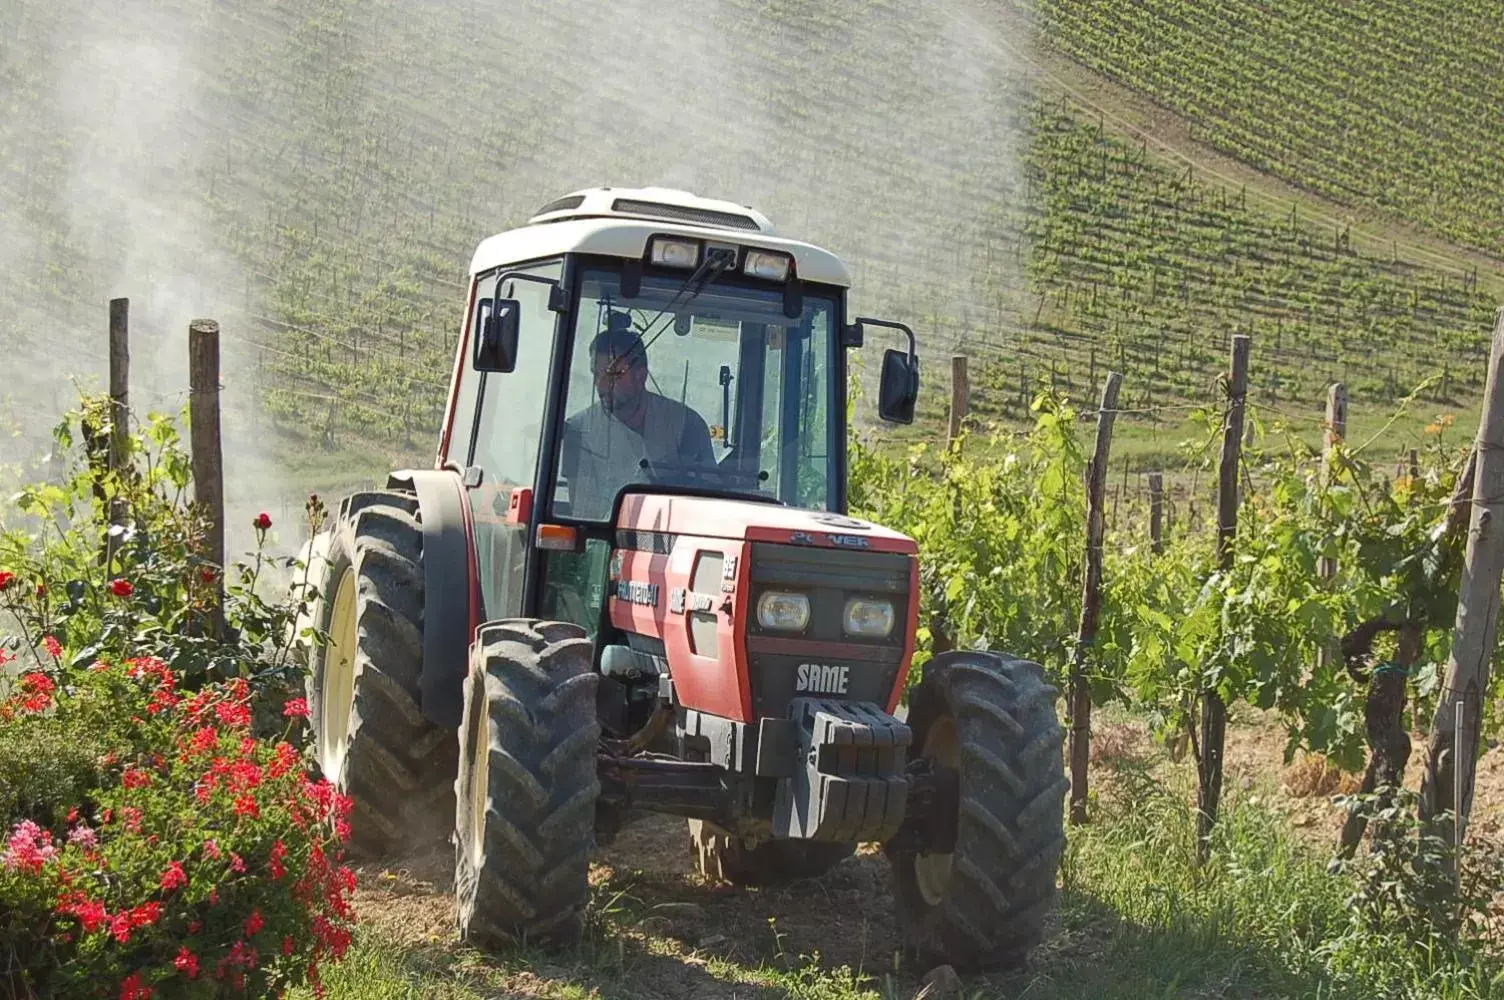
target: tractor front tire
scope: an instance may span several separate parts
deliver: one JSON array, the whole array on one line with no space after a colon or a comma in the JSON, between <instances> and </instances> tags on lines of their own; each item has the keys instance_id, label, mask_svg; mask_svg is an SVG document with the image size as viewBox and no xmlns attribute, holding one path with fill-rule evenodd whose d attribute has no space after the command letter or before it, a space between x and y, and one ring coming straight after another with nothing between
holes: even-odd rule
<instances>
[{"instance_id":1,"label":"tractor front tire","mask_svg":"<svg viewBox=\"0 0 1504 1000\"><path fill-rule=\"evenodd\" d=\"M913 755L959 772L954 851L942 855L900 848L887 850L895 878L895 894L904 951L921 962L974 970L1019 967L1043 937L1046 920L1057 902L1057 873L1065 844L1063 799L1069 787L1062 755L1064 732L1053 705L1059 691L1046 682L1042 668L1036 663L996 654L964 651L942 654L929 663L910 700L909 724L913 733Z\"/></svg>"},{"instance_id":2,"label":"tractor front tire","mask_svg":"<svg viewBox=\"0 0 1504 1000\"><path fill-rule=\"evenodd\" d=\"M488 623L479 630L464 694L461 757L457 782L455 887L461 938L484 949L523 943L560 948L572 946L581 937L589 897L588 869L599 789L596 758L600 727L596 712L597 675L592 666L592 646L583 629L571 624L520 619Z\"/></svg>"},{"instance_id":3,"label":"tractor front tire","mask_svg":"<svg viewBox=\"0 0 1504 1000\"><path fill-rule=\"evenodd\" d=\"M749 846L739 837L707 821L691 819L688 823L691 846L697 872L711 882L726 882L739 886L769 886L823 875L855 852L855 844L776 839Z\"/></svg>"},{"instance_id":4,"label":"tractor front tire","mask_svg":"<svg viewBox=\"0 0 1504 1000\"><path fill-rule=\"evenodd\" d=\"M357 857L374 858L430 847L451 835L454 812L453 787L458 751L455 731L429 722L420 706L424 593L420 515L416 497L400 490L355 493L344 501L323 554L327 569L312 619L330 640L311 649L307 689L313 738L323 775L353 800L351 850Z\"/></svg>"}]
</instances>

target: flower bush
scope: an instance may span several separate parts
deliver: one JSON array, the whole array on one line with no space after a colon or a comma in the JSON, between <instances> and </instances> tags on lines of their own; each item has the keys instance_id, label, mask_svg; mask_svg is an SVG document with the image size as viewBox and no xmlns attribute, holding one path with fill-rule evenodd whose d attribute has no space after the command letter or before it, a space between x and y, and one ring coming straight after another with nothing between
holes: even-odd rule
<instances>
[{"instance_id":1,"label":"flower bush","mask_svg":"<svg viewBox=\"0 0 1504 1000\"><path fill-rule=\"evenodd\" d=\"M28 673L4 706L15 728L117 714L130 720L129 737L114 744L97 763L102 776L97 791L53 828L27 818L14 822L0 855L0 939L9 943L8 995L182 997L232 994L260 996L317 978L319 964L340 958L351 941L354 876L341 862L351 803L324 780L309 780L302 753L288 739L266 740L251 737L250 686L243 678L184 693L167 663L151 657L96 662L63 686L50 688ZM295 701L287 706L289 736L307 706Z\"/></svg>"},{"instance_id":2,"label":"flower bush","mask_svg":"<svg viewBox=\"0 0 1504 1000\"><path fill-rule=\"evenodd\" d=\"M305 759L300 667L291 655L293 621L311 592L297 588L297 563L264 555L272 520L264 513L253 520L258 547L249 560L223 568L203 558L203 514L185 500L189 465L170 419L154 416L130 441L131 464L119 473L99 462L99 406L88 400L57 429L59 454L84 441L82 460L64 481L27 486L0 517L0 944L0 997L146 997L273 996L289 985L318 984L319 968L340 959L351 940L353 876L342 860L351 804L311 771ZM267 600L262 573L279 565L295 578L292 595Z\"/></svg>"}]
</instances>

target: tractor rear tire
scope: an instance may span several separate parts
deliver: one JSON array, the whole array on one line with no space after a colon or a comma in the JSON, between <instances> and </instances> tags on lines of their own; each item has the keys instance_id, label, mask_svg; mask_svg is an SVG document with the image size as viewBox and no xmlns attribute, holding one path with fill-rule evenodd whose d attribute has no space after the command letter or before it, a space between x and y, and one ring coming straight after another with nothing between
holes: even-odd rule
<instances>
[{"instance_id":1,"label":"tractor rear tire","mask_svg":"<svg viewBox=\"0 0 1504 1000\"><path fill-rule=\"evenodd\" d=\"M726 882L739 886L769 886L823 875L855 852L856 844L834 843L781 839L768 840L749 847L742 839L707 821L690 819L688 825L696 872L713 882Z\"/></svg>"},{"instance_id":2,"label":"tractor rear tire","mask_svg":"<svg viewBox=\"0 0 1504 1000\"><path fill-rule=\"evenodd\" d=\"M428 848L452 834L454 781L458 752L455 730L433 724L422 713L419 685L422 668L424 586L420 514L416 497L400 490L355 493L344 501L324 553L328 571L312 617L317 627L328 634L330 642L312 647L307 685L311 727L322 774L353 800L351 854L373 858Z\"/></svg>"},{"instance_id":3,"label":"tractor rear tire","mask_svg":"<svg viewBox=\"0 0 1504 1000\"><path fill-rule=\"evenodd\" d=\"M461 938L484 949L523 943L560 948L572 946L582 935L589 895L588 866L600 787L597 772L597 745L601 731L596 712L597 675L592 665L592 645L583 629L571 624L520 619L483 624L474 645L464 696L461 757L457 782L455 887Z\"/></svg>"},{"instance_id":4,"label":"tractor rear tire","mask_svg":"<svg viewBox=\"0 0 1504 1000\"><path fill-rule=\"evenodd\" d=\"M973 970L1019 967L1043 937L1046 920L1057 903L1057 872L1065 845L1063 800L1069 787L1062 755L1064 732L1053 705L1059 691L1048 683L1037 663L991 653L961 651L943 654L928 663L910 701L909 724L913 733L913 754L959 771L955 850L945 855L888 849L895 878L895 894L904 951L921 962Z\"/></svg>"}]
</instances>

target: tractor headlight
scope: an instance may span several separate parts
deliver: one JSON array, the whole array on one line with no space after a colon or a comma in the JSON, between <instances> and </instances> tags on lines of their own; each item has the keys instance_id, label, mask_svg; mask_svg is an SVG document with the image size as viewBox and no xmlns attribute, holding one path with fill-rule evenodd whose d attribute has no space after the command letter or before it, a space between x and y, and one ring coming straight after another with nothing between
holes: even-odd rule
<instances>
[{"instance_id":1,"label":"tractor headlight","mask_svg":"<svg viewBox=\"0 0 1504 1000\"><path fill-rule=\"evenodd\" d=\"M757 603L757 613L759 624L765 629L781 631L803 631L810 622L810 605L808 597L802 594L786 592L769 591L762 594Z\"/></svg>"},{"instance_id":2,"label":"tractor headlight","mask_svg":"<svg viewBox=\"0 0 1504 1000\"><path fill-rule=\"evenodd\" d=\"M871 638L884 638L891 634L896 623L896 611L892 601L855 597L847 600L844 611L843 624L846 634Z\"/></svg>"},{"instance_id":3,"label":"tractor headlight","mask_svg":"<svg viewBox=\"0 0 1504 1000\"><path fill-rule=\"evenodd\" d=\"M656 237L651 243L649 256L651 264L668 267L694 269L700 264L701 244L697 241L672 239L664 237Z\"/></svg>"},{"instance_id":4,"label":"tractor headlight","mask_svg":"<svg viewBox=\"0 0 1504 1000\"><path fill-rule=\"evenodd\" d=\"M750 277L782 282L787 280L793 259L787 254L769 251L749 249L746 253L743 268L745 274Z\"/></svg>"}]
</instances>

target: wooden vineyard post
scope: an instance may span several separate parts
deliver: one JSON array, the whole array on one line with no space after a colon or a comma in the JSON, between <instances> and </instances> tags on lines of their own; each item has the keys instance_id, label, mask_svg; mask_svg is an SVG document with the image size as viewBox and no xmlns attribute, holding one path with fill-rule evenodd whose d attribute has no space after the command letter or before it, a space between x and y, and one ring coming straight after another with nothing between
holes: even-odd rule
<instances>
[{"instance_id":1,"label":"wooden vineyard post","mask_svg":"<svg viewBox=\"0 0 1504 1000\"><path fill-rule=\"evenodd\" d=\"M1164 512L1163 473L1153 472L1148 475L1148 483L1150 495L1150 529L1152 552L1157 555L1162 554L1164 550Z\"/></svg>"},{"instance_id":2,"label":"wooden vineyard post","mask_svg":"<svg viewBox=\"0 0 1504 1000\"><path fill-rule=\"evenodd\" d=\"M1419 805L1420 818L1446 839L1461 845L1472 800L1483 705L1497 633L1501 578L1504 574L1504 528L1499 522L1504 515L1504 355L1504 311L1500 310L1494 332L1479 430L1474 449L1475 469L1469 525L1451 653L1428 744Z\"/></svg>"},{"instance_id":3,"label":"wooden vineyard post","mask_svg":"<svg viewBox=\"0 0 1504 1000\"><path fill-rule=\"evenodd\" d=\"M951 396L948 435L948 443L953 449L957 446L962 432L964 421L969 411L970 390L966 355L953 355L951 359Z\"/></svg>"},{"instance_id":4,"label":"wooden vineyard post","mask_svg":"<svg viewBox=\"0 0 1504 1000\"><path fill-rule=\"evenodd\" d=\"M1345 384L1339 382L1331 384L1328 389L1324 427L1324 445L1321 468L1321 479L1323 486L1330 485L1336 450L1346 438L1346 432L1348 399ZM1334 662L1339 653L1335 642L1317 649L1317 670L1324 670ZM1329 581L1335 578L1337 570L1335 560L1323 555L1318 561L1317 572L1320 579Z\"/></svg>"},{"instance_id":5,"label":"wooden vineyard post","mask_svg":"<svg viewBox=\"0 0 1504 1000\"><path fill-rule=\"evenodd\" d=\"M1101 398L1094 451L1086 470L1088 529L1082 607L1077 640L1070 667L1068 700L1069 726L1069 756L1071 776L1070 822L1081 825L1087 818L1088 773L1091 711L1092 707L1090 683L1086 675L1086 660L1096 635L1100 610L1102 575L1102 552L1104 532L1103 500L1110 455L1110 447L1122 378L1119 372L1109 372Z\"/></svg>"},{"instance_id":6,"label":"wooden vineyard post","mask_svg":"<svg viewBox=\"0 0 1504 1000\"><path fill-rule=\"evenodd\" d=\"M223 609L225 553L225 524L219 390L219 325L211 319L198 319L189 324L190 414L190 440L195 502L208 520L208 530L200 556L216 571L211 610L210 633L222 639L224 633Z\"/></svg>"},{"instance_id":7,"label":"wooden vineyard post","mask_svg":"<svg viewBox=\"0 0 1504 1000\"><path fill-rule=\"evenodd\" d=\"M1218 504L1218 565L1224 571L1232 567L1239 501L1239 475L1251 339L1247 334L1233 337L1227 407L1219 469ZM1215 686L1202 690L1201 730L1198 765L1198 860L1204 862L1210 854L1210 835L1216 821L1221 791L1226 722L1226 706Z\"/></svg>"},{"instance_id":8,"label":"wooden vineyard post","mask_svg":"<svg viewBox=\"0 0 1504 1000\"><path fill-rule=\"evenodd\" d=\"M108 512L109 526L106 537L105 551L106 569L112 573L115 555L118 550L122 529L128 519L128 502L120 495L130 466L129 445L129 299L117 298L109 302L109 358L110 428L107 469L113 479Z\"/></svg>"}]
</instances>

